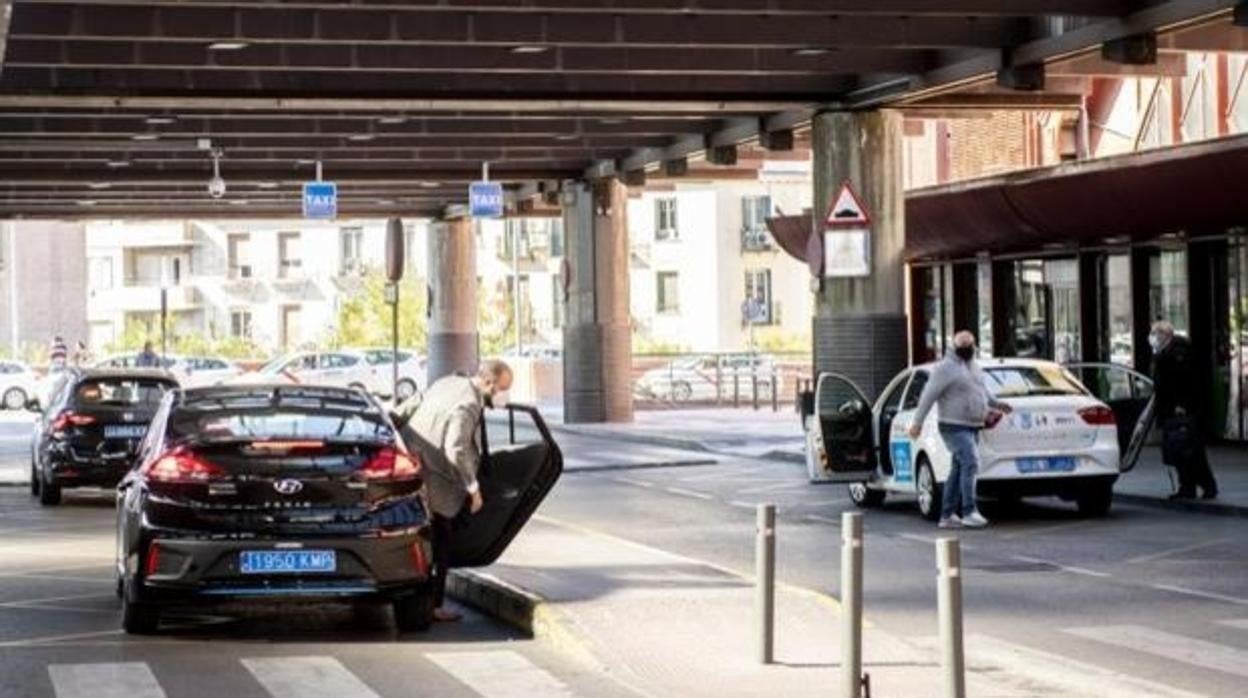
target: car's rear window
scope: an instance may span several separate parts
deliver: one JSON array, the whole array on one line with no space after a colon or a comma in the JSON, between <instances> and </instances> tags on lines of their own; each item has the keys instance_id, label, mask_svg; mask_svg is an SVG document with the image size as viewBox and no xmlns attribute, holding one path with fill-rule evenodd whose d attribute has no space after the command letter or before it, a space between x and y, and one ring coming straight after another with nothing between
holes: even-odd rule
<instances>
[{"instance_id":1,"label":"car's rear window","mask_svg":"<svg viewBox=\"0 0 1248 698\"><path fill-rule=\"evenodd\" d=\"M310 439L327 441L390 442L394 440L394 433L381 411L372 404L349 394L291 393L245 393L214 397L210 395L192 397L176 407L170 417L169 432L177 438L212 440L237 440L244 439L265 440Z\"/></svg>"},{"instance_id":2,"label":"car's rear window","mask_svg":"<svg viewBox=\"0 0 1248 698\"><path fill-rule=\"evenodd\" d=\"M76 404L83 407L95 405L108 406L156 408L165 393L174 387L172 383L153 379L134 379L118 377L112 378L85 379L75 387L74 399Z\"/></svg>"},{"instance_id":3,"label":"car's rear window","mask_svg":"<svg viewBox=\"0 0 1248 698\"><path fill-rule=\"evenodd\" d=\"M985 368L985 384L993 395L1000 398L1048 395L1085 395L1087 391L1065 369L1056 366L1020 366Z\"/></svg>"}]
</instances>

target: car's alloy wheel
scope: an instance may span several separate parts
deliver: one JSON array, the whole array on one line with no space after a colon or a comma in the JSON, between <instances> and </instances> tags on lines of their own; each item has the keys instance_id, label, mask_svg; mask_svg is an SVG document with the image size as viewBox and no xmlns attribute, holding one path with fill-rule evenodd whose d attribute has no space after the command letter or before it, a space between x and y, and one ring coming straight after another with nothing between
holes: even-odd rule
<instances>
[{"instance_id":1,"label":"car's alloy wheel","mask_svg":"<svg viewBox=\"0 0 1248 698\"><path fill-rule=\"evenodd\" d=\"M41 479L39 485L39 501L42 506L55 506L60 504L62 500L62 490L61 486L56 484L45 482Z\"/></svg>"},{"instance_id":2,"label":"car's alloy wheel","mask_svg":"<svg viewBox=\"0 0 1248 698\"><path fill-rule=\"evenodd\" d=\"M860 482L848 484L848 490L851 501L857 506L861 508L873 508L882 505L886 497L886 492L882 490L875 490L867 487L866 483Z\"/></svg>"},{"instance_id":3,"label":"car's alloy wheel","mask_svg":"<svg viewBox=\"0 0 1248 698\"><path fill-rule=\"evenodd\" d=\"M136 594L132 579L123 581L124 588L122 595L122 627L127 634L138 635L147 635L154 634L158 629L161 612L159 606L139 602L135 598Z\"/></svg>"},{"instance_id":4,"label":"car's alloy wheel","mask_svg":"<svg viewBox=\"0 0 1248 698\"><path fill-rule=\"evenodd\" d=\"M396 627L402 632L425 632L433 623L436 606L436 598L429 586L425 585L415 593L397 600L393 604L393 609Z\"/></svg>"},{"instance_id":5,"label":"car's alloy wheel","mask_svg":"<svg viewBox=\"0 0 1248 698\"><path fill-rule=\"evenodd\" d=\"M6 409L13 410L19 410L24 408L28 399L25 391L19 388L11 388L3 394L3 404Z\"/></svg>"},{"instance_id":6,"label":"car's alloy wheel","mask_svg":"<svg viewBox=\"0 0 1248 698\"><path fill-rule=\"evenodd\" d=\"M32 457L30 476L31 477L30 488L31 496L39 496L41 488L38 469Z\"/></svg>"},{"instance_id":7,"label":"car's alloy wheel","mask_svg":"<svg viewBox=\"0 0 1248 698\"><path fill-rule=\"evenodd\" d=\"M414 382L408 379L401 379L395 387L395 394L396 402L401 402L410 398L416 394L417 388Z\"/></svg>"},{"instance_id":8,"label":"car's alloy wheel","mask_svg":"<svg viewBox=\"0 0 1248 698\"><path fill-rule=\"evenodd\" d=\"M936 481L931 465L925 457L919 460L916 476L916 493L918 497L918 506L920 514L929 521L935 521L939 519L941 506L941 486Z\"/></svg>"},{"instance_id":9,"label":"car's alloy wheel","mask_svg":"<svg viewBox=\"0 0 1248 698\"><path fill-rule=\"evenodd\" d=\"M673 401L678 402L688 402L692 397L692 388L687 382L678 382L673 384L671 393Z\"/></svg>"}]
</instances>

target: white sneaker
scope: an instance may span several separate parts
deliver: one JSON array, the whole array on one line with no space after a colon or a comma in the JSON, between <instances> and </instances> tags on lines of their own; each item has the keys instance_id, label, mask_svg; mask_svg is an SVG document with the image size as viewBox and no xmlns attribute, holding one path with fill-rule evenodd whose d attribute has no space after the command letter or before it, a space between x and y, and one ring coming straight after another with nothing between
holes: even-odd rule
<instances>
[{"instance_id":1,"label":"white sneaker","mask_svg":"<svg viewBox=\"0 0 1248 698\"><path fill-rule=\"evenodd\" d=\"M976 511L962 519L962 524L967 527L974 528L982 528L989 525L989 522L980 512Z\"/></svg>"},{"instance_id":2,"label":"white sneaker","mask_svg":"<svg viewBox=\"0 0 1248 698\"><path fill-rule=\"evenodd\" d=\"M944 529L961 528L965 522L957 515L953 515L951 516L942 518L938 524L938 528Z\"/></svg>"}]
</instances>

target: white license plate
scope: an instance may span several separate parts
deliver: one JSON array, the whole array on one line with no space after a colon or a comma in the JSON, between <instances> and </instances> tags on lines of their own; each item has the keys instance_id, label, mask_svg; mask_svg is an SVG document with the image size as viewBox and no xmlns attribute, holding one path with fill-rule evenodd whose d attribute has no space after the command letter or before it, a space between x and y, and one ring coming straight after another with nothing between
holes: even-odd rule
<instances>
[{"instance_id":1,"label":"white license plate","mask_svg":"<svg viewBox=\"0 0 1248 698\"><path fill-rule=\"evenodd\" d=\"M104 437L108 439L123 439L142 438L145 434L147 428L146 425L104 425Z\"/></svg>"},{"instance_id":2,"label":"white license plate","mask_svg":"<svg viewBox=\"0 0 1248 698\"><path fill-rule=\"evenodd\" d=\"M239 552L239 561L240 571L244 574L282 574L323 573L336 571L336 552L331 550L261 550Z\"/></svg>"}]
</instances>

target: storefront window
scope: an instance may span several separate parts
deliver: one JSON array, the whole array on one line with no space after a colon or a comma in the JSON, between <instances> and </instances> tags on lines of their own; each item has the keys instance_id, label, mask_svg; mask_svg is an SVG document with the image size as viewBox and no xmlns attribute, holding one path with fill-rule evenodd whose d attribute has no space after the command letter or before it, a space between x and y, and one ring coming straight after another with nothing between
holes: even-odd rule
<instances>
[{"instance_id":1,"label":"storefront window","mask_svg":"<svg viewBox=\"0 0 1248 698\"><path fill-rule=\"evenodd\" d=\"M1240 230L1238 236L1232 238L1228 247L1228 280L1227 289L1229 297L1229 352L1230 374L1225 435L1227 439L1242 440L1248 438L1248 324L1248 235L1248 231Z\"/></svg>"},{"instance_id":2,"label":"storefront window","mask_svg":"<svg viewBox=\"0 0 1248 698\"><path fill-rule=\"evenodd\" d=\"M1015 264L1015 352L1017 356L1049 359L1064 363L1077 360L1081 357L1078 269L1076 259L1054 259L1050 260L1021 260Z\"/></svg>"},{"instance_id":3,"label":"storefront window","mask_svg":"<svg viewBox=\"0 0 1248 698\"><path fill-rule=\"evenodd\" d=\"M1108 356L1101 356L1111 362L1132 367L1134 363L1133 328L1133 308L1130 283L1130 255L1123 253L1108 255L1104 261L1102 300L1104 304L1101 330L1104 334L1102 346L1108 348Z\"/></svg>"},{"instance_id":4,"label":"storefront window","mask_svg":"<svg viewBox=\"0 0 1248 698\"><path fill-rule=\"evenodd\" d=\"M988 357L992 355L993 342L992 325L992 263L987 259L981 259L977 264L977 299L978 323L977 336L981 357Z\"/></svg>"},{"instance_id":5,"label":"storefront window","mask_svg":"<svg viewBox=\"0 0 1248 698\"><path fill-rule=\"evenodd\" d=\"M1163 250L1150 258L1149 308L1154 320L1168 320L1174 327L1176 332L1190 337L1188 309L1187 254L1185 249Z\"/></svg>"}]
</instances>

